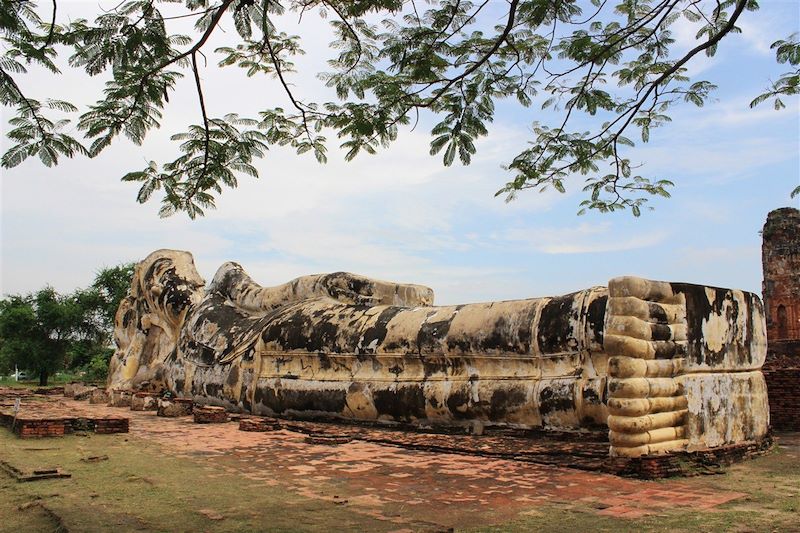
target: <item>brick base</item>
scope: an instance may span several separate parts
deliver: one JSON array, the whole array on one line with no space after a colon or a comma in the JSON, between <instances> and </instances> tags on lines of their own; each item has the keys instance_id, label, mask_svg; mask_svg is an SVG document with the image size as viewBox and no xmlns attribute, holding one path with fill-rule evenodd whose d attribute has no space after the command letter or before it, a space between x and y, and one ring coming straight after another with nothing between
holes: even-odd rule
<instances>
[{"instance_id":1,"label":"brick base","mask_svg":"<svg viewBox=\"0 0 800 533\"><path fill-rule=\"evenodd\" d=\"M779 430L800 431L800 341L780 341L769 343L768 355L762 370L765 377L768 391L770 411L770 423L772 427Z\"/></svg>"},{"instance_id":2,"label":"brick base","mask_svg":"<svg viewBox=\"0 0 800 533\"><path fill-rule=\"evenodd\" d=\"M277 420L270 418L248 417L246 418L241 418L239 422L239 430L249 432L263 432L274 431L280 429L280 425Z\"/></svg>"},{"instance_id":3,"label":"brick base","mask_svg":"<svg viewBox=\"0 0 800 533\"><path fill-rule=\"evenodd\" d=\"M21 438L56 437L64 436L67 429L67 424L65 420L60 418L56 419L30 418L22 416L18 416L14 422L12 428L15 434Z\"/></svg>"},{"instance_id":4,"label":"brick base","mask_svg":"<svg viewBox=\"0 0 800 533\"><path fill-rule=\"evenodd\" d=\"M624 459L609 462L609 471L618 475L643 479L658 479L677 476L691 476L716 471L721 467L764 454L772 447L773 439L769 436L759 442L752 442L714 448L707 450L691 452L681 452Z\"/></svg>"},{"instance_id":5,"label":"brick base","mask_svg":"<svg viewBox=\"0 0 800 533\"><path fill-rule=\"evenodd\" d=\"M114 416L108 417L94 417L90 418L78 417L44 417L27 415L23 413L17 416L15 421L13 414L3 411L0 415L0 425L8 427L20 438L59 437L78 431L92 431L98 434L129 433L129 418Z\"/></svg>"},{"instance_id":6,"label":"brick base","mask_svg":"<svg viewBox=\"0 0 800 533\"><path fill-rule=\"evenodd\" d=\"M129 419L122 417L110 417L108 418L104 418L94 419L94 432L98 434L129 433Z\"/></svg>"},{"instance_id":7,"label":"brick base","mask_svg":"<svg viewBox=\"0 0 800 533\"><path fill-rule=\"evenodd\" d=\"M788 367L765 370L764 374L768 389L770 413L770 424L774 429L793 431L800 431L800 365L794 368Z\"/></svg>"},{"instance_id":8,"label":"brick base","mask_svg":"<svg viewBox=\"0 0 800 533\"><path fill-rule=\"evenodd\" d=\"M223 407L211 406L198 406L193 409L194 423L223 423L228 421L228 413Z\"/></svg>"}]
</instances>

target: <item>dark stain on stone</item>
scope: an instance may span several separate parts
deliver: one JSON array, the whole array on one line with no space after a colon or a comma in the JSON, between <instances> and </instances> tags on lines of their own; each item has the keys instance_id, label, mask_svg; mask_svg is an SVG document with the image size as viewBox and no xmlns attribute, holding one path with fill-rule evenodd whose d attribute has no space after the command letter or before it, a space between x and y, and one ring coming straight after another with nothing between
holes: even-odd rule
<instances>
[{"instance_id":1,"label":"dark stain on stone","mask_svg":"<svg viewBox=\"0 0 800 533\"><path fill-rule=\"evenodd\" d=\"M595 405L599 405L602 404L602 399L593 388L587 386L583 390L583 398L584 402Z\"/></svg>"},{"instance_id":2,"label":"dark stain on stone","mask_svg":"<svg viewBox=\"0 0 800 533\"><path fill-rule=\"evenodd\" d=\"M575 406L571 388L568 384L562 385L553 384L542 388L539 395L539 408L540 412L543 417L551 413L558 411L575 411Z\"/></svg>"},{"instance_id":3,"label":"dark stain on stone","mask_svg":"<svg viewBox=\"0 0 800 533\"><path fill-rule=\"evenodd\" d=\"M593 335L593 341L602 347L604 335L604 325L606 309L609 296L605 295L591 301L587 309L586 320Z\"/></svg>"},{"instance_id":4,"label":"dark stain on stone","mask_svg":"<svg viewBox=\"0 0 800 533\"><path fill-rule=\"evenodd\" d=\"M730 298L730 290L685 283L670 283L674 292L681 292L685 295L686 303L688 350L687 356L697 364L717 365L722 362L729 347L724 345L719 351L712 350L704 343L703 330L703 322L708 320L713 314L720 314L726 298ZM707 289L714 290L714 295L711 302L707 296Z\"/></svg>"},{"instance_id":5,"label":"dark stain on stone","mask_svg":"<svg viewBox=\"0 0 800 533\"><path fill-rule=\"evenodd\" d=\"M457 338L449 336L446 340L448 352L453 353L468 353L472 352L472 344L468 340L461 338Z\"/></svg>"},{"instance_id":6,"label":"dark stain on stone","mask_svg":"<svg viewBox=\"0 0 800 533\"><path fill-rule=\"evenodd\" d=\"M658 324L669 324L668 318L666 312L662 306L654 302L647 302L648 306L648 313L651 320Z\"/></svg>"},{"instance_id":7,"label":"dark stain on stone","mask_svg":"<svg viewBox=\"0 0 800 533\"><path fill-rule=\"evenodd\" d=\"M448 375L448 361L446 357L438 356L421 356L420 360L423 366L423 371L425 378L431 377L432 375L437 374Z\"/></svg>"},{"instance_id":8,"label":"dark stain on stone","mask_svg":"<svg viewBox=\"0 0 800 533\"><path fill-rule=\"evenodd\" d=\"M572 309L574 300L577 293L572 293L564 296L553 298L546 304L541 313L537 338L541 352L545 354L557 353L570 351L573 347L572 329L570 325L570 319L573 313Z\"/></svg>"},{"instance_id":9,"label":"dark stain on stone","mask_svg":"<svg viewBox=\"0 0 800 533\"><path fill-rule=\"evenodd\" d=\"M361 336L358 351L365 353L374 353L377 346L381 345L386 337L388 324L396 315L406 309L398 306L394 307L386 307L375 320L373 324L365 330Z\"/></svg>"},{"instance_id":10,"label":"dark stain on stone","mask_svg":"<svg viewBox=\"0 0 800 533\"><path fill-rule=\"evenodd\" d=\"M483 407L489 408L488 402L483 402L487 405L483 405L479 402L472 402L472 388L469 384L461 387L453 389L445 402L454 419L459 420L472 420L486 415L486 409Z\"/></svg>"},{"instance_id":11,"label":"dark stain on stone","mask_svg":"<svg viewBox=\"0 0 800 533\"><path fill-rule=\"evenodd\" d=\"M317 357L318 357L319 365L320 370L328 370L332 368L331 358L327 354L323 352L318 352Z\"/></svg>"},{"instance_id":12,"label":"dark stain on stone","mask_svg":"<svg viewBox=\"0 0 800 533\"><path fill-rule=\"evenodd\" d=\"M656 341L666 341L671 339L672 335L670 327L668 325L658 324L651 324L651 331L652 339Z\"/></svg>"},{"instance_id":13,"label":"dark stain on stone","mask_svg":"<svg viewBox=\"0 0 800 533\"><path fill-rule=\"evenodd\" d=\"M469 385L464 387L453 390L447 398L446 403L454 419L465 420L476 418L476 414L477 414L471 401L470 389Z\"/></svg>"},{"instance_id":14,"label":"dark stain on stone","mask_svg":"<svg viewBox=\"0 0 800 533\"><path fill-rule=\"evenodd\" d=\"M514 411L520 406L526 403L527 397L525 390L520 387L511 387L507 389L496 389L493 393L490 402L490 407L489 414L490 420L500 420L510 411Z\"/></svg>"},{"instance_id":15,"label":"dark stain on stone","mask_svg":"<svg viewBox=\"0 0 800 533\"><path fill-rule=\"evenodd\" d=\"M409 421L415 419L423 419L426 417L425 408L425 399L424 392L421 385L413 384L415 385L398 386L395 390L388 389L376 390L372 392L373 401L379 415L387 415L398 421Z\"/></svg>"},{"instance_id":16,"label":"dark stain on stone","mask_svg":"<svg viewBox=\"0 0 800 533\"><path fill-rule=\"evenodd\" d=\"M417 345L419 353L430 352L441 352L441 341L446 337L455 314L448 319L432 322L423 322L417 334Z\"/></svg>"},{"instance_id":17,"label":"dark stain on stone","mask_svg":"<svg viewBox=\"0 0 800 533\"><path fill-rule=\"evenodd\" d=\"M684 357L686 350L684 345L671 341L667 341L665 342L658 342L654 344L655 348L655 359L670 359L678 357Z\"/></svg>"},{"instance_id":18,"label":"dark stain on stone","mask_svg":"<svg viewBox=\"0 0 800 533\"><path fill-rule=\"evenodd\" d=\"M480 342L479 351L497 350L502 351L519 351L514 349L516 342L515 333L512 326L508 322L504 316L499 316L495 322L490 333Z\"/></svg>"},{"instance_id":19,"label":"dark stain on stone","mask_svg":"<svg viewBox=\"0 0 800 533\"><path fill-rule=\"evenodd\" d=\"M205 384L204 391L205 395L209 397L218 398L223 398L222 392L223 388L223 385L218 383L213 383L209 382Z\"/></svg>"},{"instance_id":20,"label":"dark stain on stone","mask_svg":"<svg viewBox=\"0 0 800 533\"><path fill-rule=\"evenodd\" d=\"M346 390L297 390L259 386L256 391L255 401L267 407L276 413L283 413L290 410L299 411L311 411L338 414L344 410L346 403Z\"/></svg>"},{"instance_id":21,"label":"dark stain on stone","mask_svg":"<svg viewBox=\"0 0 800 533\"><path fill-rule=\"evenodd\" d=\"M239 378L239 366L235 364L231 366L226 382L227 386L234 386L238 382Z\"/></svg>"}]
</instances>

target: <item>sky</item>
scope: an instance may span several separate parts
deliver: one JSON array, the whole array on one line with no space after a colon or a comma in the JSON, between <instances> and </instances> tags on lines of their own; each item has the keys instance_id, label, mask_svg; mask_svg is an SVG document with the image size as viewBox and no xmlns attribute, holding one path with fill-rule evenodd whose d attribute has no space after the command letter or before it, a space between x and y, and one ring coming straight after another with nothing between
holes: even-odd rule
<instances>
[{"instance_id":1,"label":"sky","mask_svg":"<svg viewBox=\"0 0 800 533\"><path fill-rule=\"evenodd\" d=\"M629 212L576 215L582 196L580 179L568 181L568 193L526 191L510 204L493 195L509 178L500 167L527 146L533 121L553 119L538 108L501 104L488 136L477 142L478 152L471 166L442 167L441 158L428 155L432 118L424 118L415 129L405 128L392 148L347 163L332 143L327 165L277 146L256 163L260 179L242 177L238 189L226 189L205 217L192 221L182 214L158 219L159 202L135 203L138 185L119 181L126 172L143 168L148 160L169 161L176 151L168 136L199 120L197 102L190 79L180 82L159 130L151 134L141 147L120 139L96 159L65 159L56 167L46 168L33 159L2 173L0 231L0 294L28 293L48 284L65 293L90 284L98 268L139 260L160 247L191 251L200 274L208 281L224 261L237 261L262 285L275 285L311 273L347 271L387 280L432 286L438 305L556 295L598 285L623 275L761 291L761 230L769 210L800 204L788 194L800 181L800 117L797 97L784 99L788 108L776 113L768 103L752 110L747 104L788 67L776 64L770 43L800 30L800 1L761 0L762 9L741 19L742 34L725 37L715 58L698 57L689 67L690 74L719 85L711 103L700 109L687 104L674 110L671 124L652 132L649 144L639 144L631 154L646 176L673 180L672 198L651 201L654 209L635 219ZM271 79L247 79L234 69L216 69L212 55L203 74L210 115L217 116L233 111L245 115L267 106L285 105L285 98ZM305 16L301 24L285 30L302 36L308 54L298 62L294 86L303 98L325 98L314 73L323 69L329 53L324 22ZM103 83L70 71L57 78L35 70L20 83L32 97L54 97L86 105L101 92ZM59 2L64 17L91 17L99 5L107 9L116 2ZM679 50L693 47L693 28L682 21L674 28ZM229 21L211 47L224 45L234 29ZM3 108L3 138L8 130L8 110Z\"/></svg>"}]
</instances>

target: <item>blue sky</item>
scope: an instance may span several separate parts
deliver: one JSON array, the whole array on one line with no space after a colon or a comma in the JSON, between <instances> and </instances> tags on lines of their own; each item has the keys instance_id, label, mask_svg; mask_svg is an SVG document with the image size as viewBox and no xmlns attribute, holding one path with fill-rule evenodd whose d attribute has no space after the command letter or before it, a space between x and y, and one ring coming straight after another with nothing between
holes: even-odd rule
<instances>
[{"instance_id":1,"label":"blue sky","mask_svg":"<svg viewBox=\"0 0 800 533\"><path fill-rule=\"evenodd\" d=\"M492 194L508 180L500 166L526 146L532 121L549 119L538 109L502 104L488 136L480 141L473 165L443 168L440 158L428 156L429 130L435 119L427 118L413 131L405 130L389 150L347 164L333 147L327 166L277 147L258 163L261 179L242 178L238 190L226 190L205 218L190 222L184 215L159 220L157 203L135 204L136 185L118 181L125 172L143 167L148 159L165 160L173 154L167 137L197 118L197 102L189 80L181 83L162 126L140 147L121 140L98 158L67 160L51 170L31 161L2 174L2 269L0 291L5 294L32 291L48 283L65 292L90 283L97 268L140 259L159 247L192 251L201 274L208 280L225 260L239 261L262 285L277 284L303 274L344 270L384 279L425 284L435 289L438 304L554 295L605 283L612 277L624 275L734 287L761 292L760 231L769 210L799 203L788 194L800 181L798 98L786 98L787 109L776 113L768 104L751 111L747 103L787 68L776 64L769 44L800 29L800 2L764 0L760 11L747 14L740 24L744 33L726 39L714 59L698 58L689 71L720 86L710 104L701 109L687 105L674 111L672 124L653 132L650 144L638 145L631 158L644 164L645 175L674 180L673 198L653 201L654 210L635 220L629 213L575 215L581 199L580 180L572 181L567 194L527 192L508 205ZM265 106L284 104L274 82L249 82L233 70L209 69L203 72L211 115L235 111L246 114ZM33 96L55 96L85 105L103 86L68 73L57 80L36 71L22 81ZM301 29L288 29L307 37L309 54L298 63L297 88L304 97L324 97L312 75L324 61L326 37L319 22L305 18ZM67 2L64 11L72 16L90 16L96 2ZM681 22L675 36L689 48L693 29Z\"/></svg>"}]
</instances>

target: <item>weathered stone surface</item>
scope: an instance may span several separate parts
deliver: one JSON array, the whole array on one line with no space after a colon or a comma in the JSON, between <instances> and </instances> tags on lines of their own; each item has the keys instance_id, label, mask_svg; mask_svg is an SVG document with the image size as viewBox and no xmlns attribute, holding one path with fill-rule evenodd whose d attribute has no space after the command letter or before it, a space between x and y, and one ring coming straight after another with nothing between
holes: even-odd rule
<instances>
[{"instance_id":1,"label":"weathered stone surface","mask_svg":"<svg viewBox=\"0 0 800 533\"><path fill-rule=\"evenodd\" d=\"M132 395L130 407L132 411L156 411L158 407L157 399L158 401L158 393L138 392Z\"/></svg>"},{"instance_id":2,"label":"weathered stone surface","mask_svg":"<svg viewBox=\"0 0 800 533\"><path fill-rule=\"evenodd\" d=\"M766 345L763 311L758 296L741 291L619 277L607 287L597 287L558 297L434 307L432 291L424 287L383 282L343 273L302 277L279 287L260 287L235 263L224 264L206 290L189 253L163 250L152 254L137 266L131 290L117 313L115 336L119 347L111 363L109 387L136 387L143 383L233 410L271 416L327 417L420 425L482 426L486 425L571 430L609 427L613 454L629 456L721 446L763 438L768 424L766 394L761 371Z\"/></svg>"},{"instance_id":3,"label":"weathered stone surface","mask_svg":"<svg viewBox=\"0 0 800 533\"><path fill-rule=\"evenodd\" d=\"M766 337L762 305L757 296L746 292L686 284L657 282L628 277L611 279L603 345L611 357L609 364L608 398L611 451L614 455L635 456L682 450L697 450L759 440L767 434L769 420L766 389L760 369L766 353Z\"/></svg>"},{"instance_id":4,"label":"weathered stone surface","mask_svg":"<svg viewBox=\"0 0 800 533\"><path fill-rule=\"evenodd\" d=\"M89 386L80 390L76 390L74 395L74 399L79 401L86 400L90 400L95 390L99 389L94 386Z\"/></svg>"},{"instance_id":5,"label":"weathered stone surface","mask_svg":"<svg viewBox=\"0 0 800 533\"><path fill-rule=\"evenodd\" d=\"M768 355L764 367L764 373L769 392L771 423L777 429L800 430L800 336L800 211L793 208L781 208L769 213L762 232L763 237L762 254L764 280L763 293L767 317Z\"/></svg>"},{"instance_id":6,"label":"weathered stone surface","mask_svg":"<svg viewBox=\"0 0 800 533\"><path fill-rule=\"evenodd\" d=\"M191 415L193 410L193 403L191 399L179 398L168 399L158 398L157 403L157 416L168 417L178 417Z\"/></svg>"},{"instance_id":7,"label":"weathered stone surface","mask_svg":"<svg viewBox=\"0 0 800 533\"><path fill-rule=\"evenodd\" d=\"M131 403L131 399L133 395L133 391L120 389L111 389L111 399L109 405L116 407L130 407Z\"/></svg>"},{"instance_id":8,"label":"weathered stone surface","mask_svg":"<svg viewBox=\"0 0 800 533\"><path fill-rule=\"evenodd\" d=\"M95 388L91 393L91 395L89 399L89 403L94 404L108 404L110 400L110 396L107 390L102 388Z\"/></svg>"},{"instance_id":9,"label":"weathered stone surface","mask_svg":"<svg viewBox=\"0 0 800 533\"><path fill-rule=\"evenodd\" d=\"M96 387L88 385L82 382L70 382L64 386L64 396L70 398L79 396L83 398L76 398L78 399L85 399L87 391L90 393Z\"/></svg>"}]
</instances>

